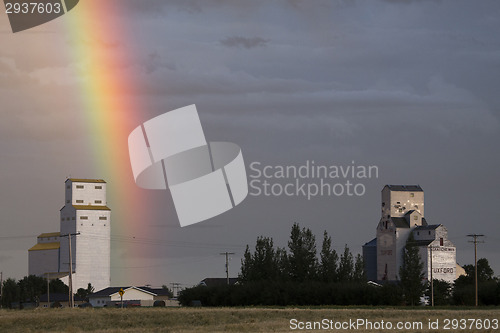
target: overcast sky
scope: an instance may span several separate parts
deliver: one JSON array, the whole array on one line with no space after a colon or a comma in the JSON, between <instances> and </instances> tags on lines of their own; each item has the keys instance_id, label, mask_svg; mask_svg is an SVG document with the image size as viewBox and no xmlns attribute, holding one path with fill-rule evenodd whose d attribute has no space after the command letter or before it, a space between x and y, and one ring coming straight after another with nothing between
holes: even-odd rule
<instances>
[{"instance_id":1,"label":"overcast sky","mask_svg":"<svg viewBox=\"0 0 500 333\"><path fill-rule=\"evenodd\" d=\"M380 177L362 181L367 191L362 197L278 197L250 196L235 209L192 227L180 228L169 193L137 191L148 198L155 217L141 222L141 234L127 236L145 239L137 242L113 240L112 284L160 284L176 282L189 286L207 277L224 277L224 258L218 254L224 251L235 252L230 262L230 276L236 276L246 244L253 246L258 235L272 236L278 246L285 246L294 221L313 230L320 248L323 230L327 230L339 252L346 243L355 254L361 252L361 246L373 238L380 215L380 192L385 184L420 184L425 192L425 217L429 223L446 225L450 239L457 247L457 261L461 264L473 264L473 248L466 235L472 233L485 234L484 243L479 246L479 257L487 257L498 276L500 272L500 223L495 212L500 198L499 184L500 100L500 3L496 1L328 1L300 0L278 1L193 0L165 1L113 0L111 6L124 9L114 12L124 32L97 35L81 31L91 44L112 59L127 53L127 60L118 65L134 82L128 96L142 106L130 120L132 128L152 117L185 105L196 104L208 140L236 142L242 149L247 168L254 160L266 165L303 165L307 160L326 165L377 165ZM63 183L67 176L103 178L113 187L113 174L99 174L94 156L88 147L92 134L80 123L81 97L77 90L79 58L71 55L71 35L64 30L65 22L94 0L83 0L72 12L40 27L12 35L6 15L0 13L0 213L0 270L7 276L19 278L27 274L27 249L35 244L38 233L58 230L59 210L64 202ZM123 204L109 198L115 217ZM119 230L119 221L113 220L112 232Z\"/></svg>"}]
</instances>

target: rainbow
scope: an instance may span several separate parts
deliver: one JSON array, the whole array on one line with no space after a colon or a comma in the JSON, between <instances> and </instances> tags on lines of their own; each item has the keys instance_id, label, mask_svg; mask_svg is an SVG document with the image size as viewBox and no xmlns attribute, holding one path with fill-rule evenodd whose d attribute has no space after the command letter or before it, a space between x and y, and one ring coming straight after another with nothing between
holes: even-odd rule
<instances>
[{"instance_id":1,"label":"rainbow","mask_svg":"<svg viewBox=\"0 0 500 333\"><path fill-rule=\"evenodd\" d=\"M127 33L123 20L123 13L118 1L80 1L76 7L61 19L65 21L70 47L70 57L78 66L78 107L83 110L80 121L84 123L91 140L88 144L90 154L95 162L94 167L89 177L106 179L108 186L108 202L112 211L112 277L116 275L113 267L119 266L123 267L130 266L122 253L117 253L116 248L134 252L136 256L145 255L146 247L132 242L125 244L113 241L119 239L126 240L141 236L141 224L151 216L147 191L141 190L135 185L129 161L127 139L130 132L145 120L140 117L141 107L134 98L134 79L126 76L129 71L122 69L131 63L130 48L108 42L122 39ZM120 281L112 280L112 284L121 283L144 283L144 273L137 270L127 270L125 280L122 268Z\"/></svg>"}]
</instances>

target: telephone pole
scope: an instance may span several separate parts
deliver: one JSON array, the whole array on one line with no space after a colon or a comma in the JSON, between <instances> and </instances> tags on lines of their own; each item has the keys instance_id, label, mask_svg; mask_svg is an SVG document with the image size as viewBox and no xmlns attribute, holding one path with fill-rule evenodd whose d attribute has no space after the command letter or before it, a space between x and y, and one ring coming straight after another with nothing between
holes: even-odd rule
<instances>
[{"instance_id":1,"label":"telephone pole","mask_svg":"<svg viewBox=\"0 0 500 333\"><path fill-rule=\"evenodd\" d=\"M51 309L50 308L50 274L49 272L45 273L47 274L47 308Z\"/></svg>"},{"instance_id":2,"label":"telephone pole","mask_svg":"<svg viewBox=\"0 0 500 333\"><path fill-rule=\"evenodd\" d=\"M226 263L226 271L227 285L229 285L229 266L228 257L229 255L233 255L236 253L228 252L223 252L225 253L220 253L220 255L225 255Z\"/></svg>"},{"instance_id":3,"label":"telephone pole","mask_svg":"<svg viewBox=\"0 0 500 333\"><path fill-rule=\"evenodd\" d=\"M68 237L69 253L69 307L72 308L74 307L74 298L72 282L72 273L73 269L72 256L72 247L71 242L72 236L75 236L81 234L78 232L76 233L70 233L59 236L62 237Z\"/></svg>"},{"instance_id":4,"label":"telephone pole","mask_svg":"<svg viewBox=\"0 0 500 333\"><path fill-rule=\"evenodd\" d=\"M0 272L0 309L2 308L3 294L3 272Z\"/></svg>"},{"instance_id":5,"label":"telephone pole","mask_svg":"<svg viewBox=\"0 0 500 333\"><path fill-rule=\"evenodd\" d=\"M474 243L475 266L475 305L477 308L478 304L478 285L477 266L477 243L484 243L484 241L478 241L477 238L480 237L484 237L484 235L480 234L470 234L466 236L468 237L472 237L474 239L473 240L468 242L473 243Z\"/></svg>"},{"instance_id":6,"label":"telephone pole","mask_svg":"<svg viewBox=\"0 0 500 333\"><path fill-rule=\"evenodd\" d=\"M431 277L430 275L431 283L431 306L434 307L434 293L433 276L433 246L430 246L430 261Z\"/></svg>"}]
</instances>

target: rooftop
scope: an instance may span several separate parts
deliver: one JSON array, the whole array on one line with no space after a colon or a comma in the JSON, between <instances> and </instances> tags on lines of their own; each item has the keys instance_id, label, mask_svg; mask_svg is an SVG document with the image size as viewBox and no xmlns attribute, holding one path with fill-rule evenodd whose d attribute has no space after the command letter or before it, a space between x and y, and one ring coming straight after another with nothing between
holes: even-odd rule
<instances>
[{"instance_id":1,"label":"rooftop","mask_svg":"<svg viewBox=\"0 0 500 333\"><path fill-rule=\"evenodd\" d=\"M435 239L430 239L432 240L425 240L415 241L411 244L413 245L418 246L426 246L430 245L434 240L435 242Z\"/></svg>"},{"instance_id":2,"label":"rooftop","mask_svg":"<svg viewBox=\"0 0 500 333\"><path fill-rule=\"evenodd\" d=\"M441 224L437 224L435 225L431 225L419 226L415 228L415 231L428 230L434 230L441 226Z\"/></svg>"},{"instance_id":3,"label":"rooftop","mask_svg":"<svg viewBox=\"0 0 500 333\"><path fill-rule=\"evenodd\" d=\"M87 183L105 183L107 182L101 179L83 179L73 178L69 178L64 182L70 181L74 182Z\"/></svg>"},{"instance_id":4,"label":"rooftop","mask_svg":"<svg viewBox=\"0 0 500 333\"><path fill-rule=\"evenodd\" d=\"M419 186L421 185L387 185L383 188L387 187L392 191L399 191L418 192L423 192L423 189Z\"/></svg>"},{"instance_id":5,"label":"rooftop","mask_svg":"<svg viewBox=\"0 0 500 333\"><path fill-rule=\"evenodd\" d=\"M364 244L363 247L376 247L377 242L377 238L375 238L370 241Z\"/></svg>"},{"instance_id":6,"label":"rooftop","mask_svg":"<svg viewBox=\"0 0 500 333\"><path fill-rule=\"evenodd\" d=\"M199 285L203 285L208 287L219 286L227 285L227 278L204 278L199 284ZM236 283L238 280L238 278L229 278L229 284L232 285L236 284Z\"/></svg>"},{"instance_id":7,"label":"rooftop","mask_svg":"<svg viewBox=\"0 0 500 333\"><path fill-rule=\"evenodd\" d=\"M123 289L125 293L129 289L134 289L147 293L152 294L155 296L164 296L168 295L168 291L166 289L160 288L152 288L144 286L139 287L131 286L126 286L122 287L109 287L98 291L88 296L91 297L97 297L110 296L117 293L122 289Z\"/></svg>"},{"instance_id":8,"label":"rooftop","mask_svg":"<svg viewBox=\"0 0 500 333\"><path fill-rule=\"evenodd\" d=\"M407 219L403 217L391 217L391 219L397 228L409 228L409 225Z\"/></svg>"},{"instance_id":9,"label":"rooftop","mask_svg":"<svg viewBox=\"0 0 500 333\"><path fill-rule=\"evenodd\" d=\"M110 208L106 206L90 205L73 205L73 207L77 210L104 210L108 211L112 210Z\"/></svg>"},{"instance_id":10,"label":"rooftop","mask_svg":"<svg viewBox=\"0 0 500 333\"><path fill-rule=\"evenodd\" d=\"M51 250L58 249L60 248L60 242L52 242L50 243L39 243L34 246L27 251Z\"/></svg>"}]
</instances>

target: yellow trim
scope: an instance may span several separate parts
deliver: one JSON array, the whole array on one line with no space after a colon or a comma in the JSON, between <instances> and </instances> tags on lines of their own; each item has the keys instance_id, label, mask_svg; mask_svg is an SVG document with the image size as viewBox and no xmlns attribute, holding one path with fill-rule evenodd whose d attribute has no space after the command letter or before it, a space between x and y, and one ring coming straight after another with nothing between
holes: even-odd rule
<instances>
[{"instance_id":1,"label":"yellow trim","mask_svg":"<svg viewBox=\"0 0 500 333\"><path fill-rule=\"evenodd\" d=\"M51 243L39 243L34 246L27 251L51 250L58 249L60 248L60 242L53 242Z\"/></svg>"},{"instance_id":2,"label":"yellow trim","mask_svg":"<svg viewBox=\"0 0 500 333\"><path fill-rule=\"evenodd\" d=\"M60 236L60 232L54 232L50 233L44 233L40 234L37 238L43 238L58 237Z\"/></svg>"},{"instance_id":3,"label":"yellow trim","mask_svg":"<svg viewBox=\"0 0 500 333\"><path fill-rule=\"evenodd\" d=\"M90 205L73 205L73 207L77 210L104 210L108 211L112 210L110 208L106 206Z\"/></svg>"},{"instance_id":4,"label":"yellow trim","mask_svg":"<svg viewBox=\"0 0 500 333\"><path fill-rule=\"evenodd\" d=\"M69 178L65 181L79 182L88 183L107 183L104 180L100 179L81 179L73 178Z\"/></svg>"}]
</instances>

